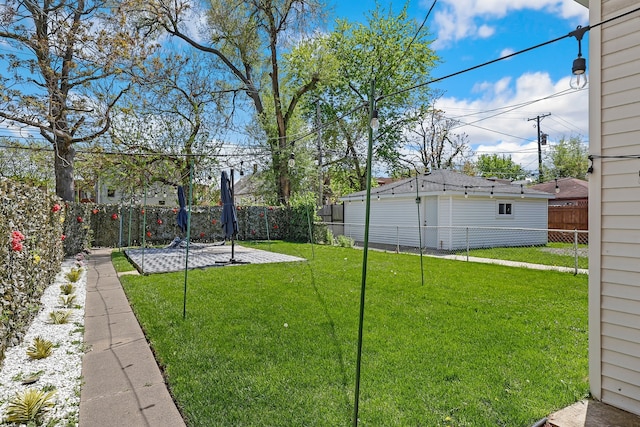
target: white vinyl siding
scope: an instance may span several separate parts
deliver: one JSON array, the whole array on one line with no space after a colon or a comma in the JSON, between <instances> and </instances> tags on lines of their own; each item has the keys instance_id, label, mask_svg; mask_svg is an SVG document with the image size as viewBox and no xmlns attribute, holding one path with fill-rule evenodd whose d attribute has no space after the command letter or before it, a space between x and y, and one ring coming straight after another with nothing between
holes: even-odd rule
<instances>
[{"instance_id":1,"label":"white vinyl siding","mask_svg":"<svg viewBox=\"0 0 640 427\"><path fill-rule=\"evenodd\" d=\"M421 198L420 219L422 227L426 221L427 229L422 231L422 243L424 247L448 250L456 250L466 248L468 241L470 247L476 248L481 247L540 245L547 244L548 207L546 198L534 199L503 199L484 197L468 197L458 196L430 196ZM418 209L414 197L404 197L382 198L380 201L372 197L369 236L369 242L391 245L418 247L421 237L418 233ZM361 242L364 240L364 225L365 204L360 201L345 202L345 235ZM497 215L499 201L512 203L512 215ZM523 228L515 233L498 229L502 228Z\"/></svg>"},{"instance_id":2,"label":"white vinyl siding","mask_svg":"<svg viewBox=\"0 0 640 427\"><path fill-rule=\"evenodd\" d=\"M590 278L590 342L600 344L590 346L590 378L593 395L604 402L640 415L640 203L639 160L603 158L594 160L594 179L590 182L596 186L590 193L590 216L595 216L590 225L590 262L592 270ZM640 151L640 34L638 30L638 13L591 30L590 42L598 44L590 48L592 73L591 104L590 150L592 154L606 156L637 155ZM604 20L621 14L638 6L636 0L610 0L591 3L591 19Z\"/></svg>"}]
</instances>

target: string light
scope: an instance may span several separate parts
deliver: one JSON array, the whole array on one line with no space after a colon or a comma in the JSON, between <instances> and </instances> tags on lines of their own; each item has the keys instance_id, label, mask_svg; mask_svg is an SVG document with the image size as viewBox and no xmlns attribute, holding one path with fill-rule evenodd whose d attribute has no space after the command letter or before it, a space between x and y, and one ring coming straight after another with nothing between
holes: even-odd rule
<instances>
[{"instance_id":1,"label":"string light","mask_svg":"<svg viewBox=\"0 0 640 427\"><path fill-rule=\"evenodd\" d=\"M521 198L524 198L523 184L520 184L521 188Z\"/></svg>"},{"instance_id":2,"label":"string light","mask_svg":"<svg viewBox=\"0 0 640 427\"><path fill-rule=\"evenodd\" d=\"M494 186L492 185L491 187L490 198L493 198L494 196Z\"/></svg>"}]
</instances>

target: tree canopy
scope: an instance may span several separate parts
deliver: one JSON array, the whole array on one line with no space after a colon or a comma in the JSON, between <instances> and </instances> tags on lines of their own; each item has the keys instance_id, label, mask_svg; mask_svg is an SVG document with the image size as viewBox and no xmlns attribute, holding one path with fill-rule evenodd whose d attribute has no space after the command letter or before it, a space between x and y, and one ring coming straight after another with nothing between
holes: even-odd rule
<instances>
[{"instance_id":1,"label":"tree canopy","mask_svg":"<svg viewBox=\"0 0 640 427\"><path fill-rule=\"evenodd\" d=\"M588 146L582 142L581 138L574 136L568 139L564 138L560 139L556 144L552 144L549 151L546 156L546 160L544 166L544 176L551 178L561 178L570 177L583 179L588 168Z\"/></svg>"},{"instance_id":2,"label":"tree canopy","mask_svg":"<svg viewBox=\"0 0 640 427\"><path fill-rule=\"evenodd\" d=\"M75 145L89 142L106 133L111 123L111 112L116 102L127 89L130 76L141 57L145 57L154 46L144 44L142 35L127 25L122 5L115 7L108 2L99 0L22 1L8 0L0 8L0 38L12 48L0 54L0 60L7 65L8 72L0 74L0 121L18 128L35 129L52 147L57 195L66 200L74 200L74 167Z\"/></svg>"},{"instance_id":3,"label":"tree canopy","mask_svg":"<svg viewBox=\"0 0 640 427\"><path fill-rule=\"evenodd\" d=\"M485 178L491 178L495 177L500 179L515 180L520 180L525 178L527 174L525 170L518 164L513 161L510 155L488 154L481 154L477 159L475 166L478 174Z\"/></svg>"}]
</instances>

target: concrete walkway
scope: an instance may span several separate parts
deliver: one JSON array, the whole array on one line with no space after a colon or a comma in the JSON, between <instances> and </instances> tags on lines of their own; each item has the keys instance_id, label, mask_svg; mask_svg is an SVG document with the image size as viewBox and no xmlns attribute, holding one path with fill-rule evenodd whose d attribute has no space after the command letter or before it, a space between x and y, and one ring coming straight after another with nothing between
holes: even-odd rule
<instances>
[{"instance_id":1,"label":"concrete walkway","mask_svg":"<svg viewBox=\"0 0 640 427\"><path fill-rule=\"evenodd\" d=\"M79 418L79 427L165 427L186 426L169 393L159 368L121 286L110 258L111 249L94 249L89 260L85 312L85 338L86 351L82 363L83 387L82 385Z\"/></svg>"}]
</instances>

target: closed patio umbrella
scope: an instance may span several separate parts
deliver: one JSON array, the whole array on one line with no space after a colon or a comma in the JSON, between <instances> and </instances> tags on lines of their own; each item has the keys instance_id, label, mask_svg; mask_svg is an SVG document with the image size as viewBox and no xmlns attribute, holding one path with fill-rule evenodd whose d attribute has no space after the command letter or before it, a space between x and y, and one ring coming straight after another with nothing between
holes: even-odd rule
<instances>
[{"instance_id":1,"label":"closed patio umbrella","mask_svg":"<svg viewBox=\"0 0 640 427\"><path fill-rule=\"evenodd\" d=\"M186 201L183 187L178 185L178 200L180 208L177 217L177 224L180 228L183 233L187 230L188 220L188 216L186 208Z\"/></svg>"},{"instance_id":2,"label":"closed patio umbrella","mask_svg":"<svg viewBox=\"0 0 640 427\"><path fill-rule=\"evenodd\" d=\"M234 259L234 247L235 237L238 232L238 222L236 214L236 209L234 205L232 183L227 174L226 171L222 171L221 178L221 200L223 205L221 219L221 224L225 238L226 239L231 239L232 245L232 250L230 263L240 263Z\"/></svg>"}]
</instances>

